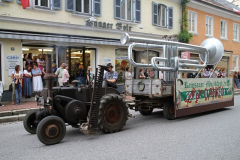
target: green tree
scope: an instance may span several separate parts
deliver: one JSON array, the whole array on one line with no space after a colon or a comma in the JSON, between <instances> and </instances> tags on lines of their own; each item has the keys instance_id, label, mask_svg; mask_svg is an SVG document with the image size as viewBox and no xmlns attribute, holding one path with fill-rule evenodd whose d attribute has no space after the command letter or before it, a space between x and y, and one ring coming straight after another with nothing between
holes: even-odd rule
<instances>
[{"instance_id":1,"label":"green tree","mask_svg":"<svg viewBox=\"0 0 240 160\"><path fill-rule=\"evenodd\" d=\"M192 34L188 32L188 16L186 8L188 2L189 4L190 0L181 0L182 10L182 19L180 23L181 23L180 28L180 32L178 36L178 41L181 42L185 43L189 43L193 36Z\"/></svg>"}]
</instances>

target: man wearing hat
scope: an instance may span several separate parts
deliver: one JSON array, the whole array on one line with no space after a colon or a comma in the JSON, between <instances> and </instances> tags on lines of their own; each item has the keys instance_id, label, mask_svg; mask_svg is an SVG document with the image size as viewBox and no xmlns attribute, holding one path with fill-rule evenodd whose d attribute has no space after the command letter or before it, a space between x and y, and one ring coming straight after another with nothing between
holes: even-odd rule
<instances>
[{"instance_id":1,"label":"man wearing hat","mask_svg":"<svg viewBox=\"0 0 240 160\"><path fill-rule=\"evenodd\" d=\"M117 88L116 82L118 78L118 74L117 72L112 70L113 68L112 64L110 63L108 63L107 66L110 72L105 72L103 79L104 80L106 81L103 81L103 88L108 87L106 86L110 87Z\"/></svg>"}]
</instances>

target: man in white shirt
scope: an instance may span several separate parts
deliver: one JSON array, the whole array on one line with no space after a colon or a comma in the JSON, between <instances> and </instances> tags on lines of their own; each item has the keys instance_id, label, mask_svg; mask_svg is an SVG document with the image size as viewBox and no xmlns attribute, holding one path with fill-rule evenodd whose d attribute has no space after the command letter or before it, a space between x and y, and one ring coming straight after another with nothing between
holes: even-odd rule
<instances>
[{"instance_id":1,"label":"man in white shirt","mask_svg":"<svg viewBox=\"0 0 240 160\"><path fill-rule=\"evenodd\" d=\"M1 80L0 83L0 107L1 107L5 106L1 104L1 100L3 92L3 84Z\"/></svg>"}]
</instances>

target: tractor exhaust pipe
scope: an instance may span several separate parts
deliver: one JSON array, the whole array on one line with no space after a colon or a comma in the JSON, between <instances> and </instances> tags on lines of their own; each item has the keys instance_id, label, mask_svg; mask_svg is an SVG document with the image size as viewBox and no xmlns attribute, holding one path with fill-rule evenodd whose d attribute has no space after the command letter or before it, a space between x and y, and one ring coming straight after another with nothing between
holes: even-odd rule
<instances>
[{"instance_id":1,"label":"tractor exhaust pipe","mask_svg":"<svg viewBox=\"0 0 240 160\"><path fill-rule=\"evenodd\" d=\"M52 99L52 91L54 78L54 74L52 72L52 66L51 55L47 55L46 58L46 74L44 75L44 79L45 79L48 91L48 97L51 97Z\"/></svg>"}]
</instances>

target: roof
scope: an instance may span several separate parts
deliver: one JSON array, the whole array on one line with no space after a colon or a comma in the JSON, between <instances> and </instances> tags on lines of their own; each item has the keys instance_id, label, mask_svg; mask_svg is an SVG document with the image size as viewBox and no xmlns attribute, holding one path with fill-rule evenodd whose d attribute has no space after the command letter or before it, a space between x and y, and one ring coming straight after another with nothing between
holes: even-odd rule
<instances>
[{"instance_id":1,"label":"roof","mask_svg":"<svg viewBox=\"0 0 240 160\"><path fill-rule=\"evenodd\" d=\"M239 10L240 12L240 8L236 5L229 2L225 0L200 0L200 1L208 3L221 8L228 10L235 13L237 12L233 11L233 8Z\"/></svg>"}]
</instances>

